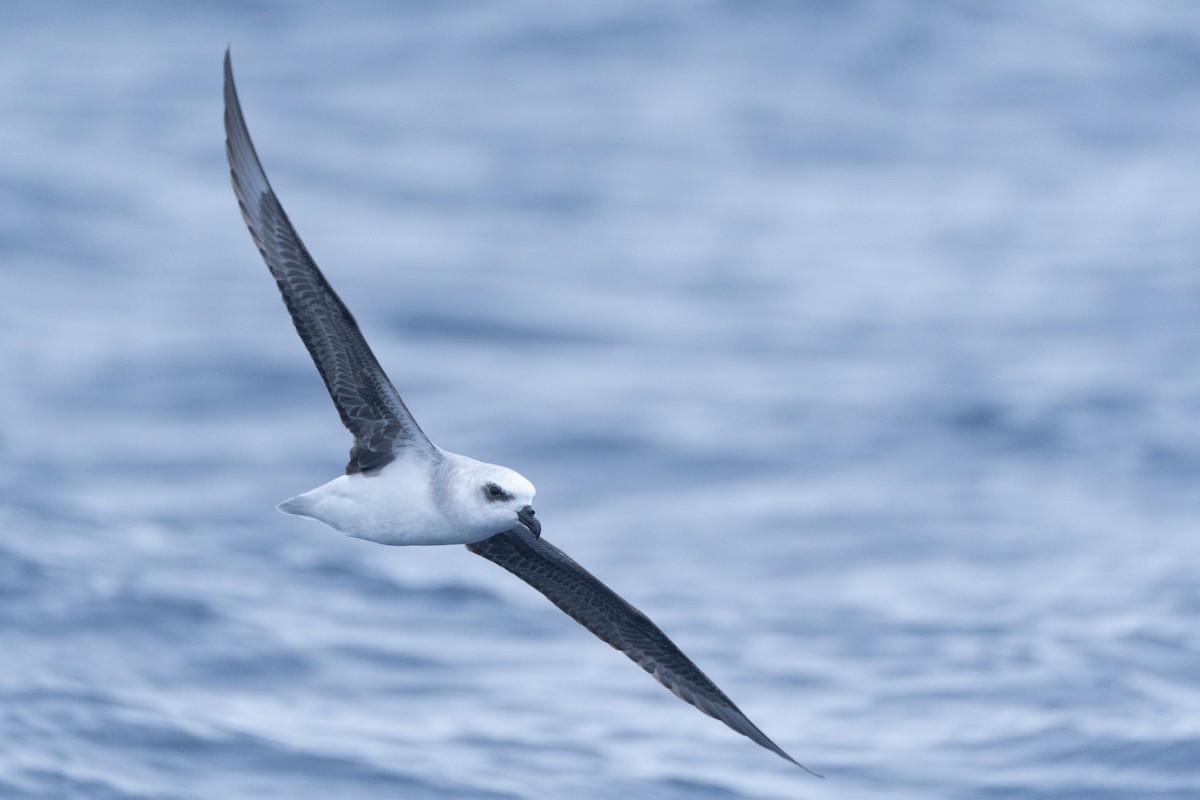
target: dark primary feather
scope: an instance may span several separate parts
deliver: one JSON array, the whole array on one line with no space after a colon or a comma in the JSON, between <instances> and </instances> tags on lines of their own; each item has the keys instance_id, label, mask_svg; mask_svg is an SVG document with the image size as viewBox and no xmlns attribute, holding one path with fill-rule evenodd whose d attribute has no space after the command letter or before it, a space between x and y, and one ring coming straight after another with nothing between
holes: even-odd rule
<instances>
[{"instance_id":1,"label":"dark primary feather","mask_svg":"<svg viewBox=\"0 0 1200 800\"><path fill-rule=\"evenodd\" d=\"M467 549L501 566L542 593L559 608L604 641L625 654L681 699L806 771L821 777L797 762L762 733L707 676L648 618L544 538L536 538L527 530L519 528L501 533L479 542L467 545Z\"/></svg>"},{"instance_id":2,"label":"dark primary feather","mask_svg":"<svg viewBox=\"0 0 1200 800\"><path fill-rule=\"evenodd\" d=\"M275 278L299 334L314 361L341 416L342 422L355 438L346 472L364 472L381 467L396 458L396 449L410 446L432 451L434 447L420 429L366 343L352 315L324 277L302 243L272 189L250 139L235 88L229 52L225 56L224 83L226 146L233 184L243 216L258 249Z\"/></svg>"}]
</instances>

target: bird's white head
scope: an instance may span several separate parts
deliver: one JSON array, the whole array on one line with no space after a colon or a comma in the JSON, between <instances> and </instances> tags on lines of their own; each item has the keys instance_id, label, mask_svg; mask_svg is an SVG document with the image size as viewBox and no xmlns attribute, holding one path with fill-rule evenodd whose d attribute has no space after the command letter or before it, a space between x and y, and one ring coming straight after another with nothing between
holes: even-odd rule
<instances>
[{"instance_id":1,"label":"bird's white head","mask_svg":"<svg viewBox=\"0 0 1200 800\"><path fill-rule=\"evenodd\" d=\"M453 469L458 473L449 485L454 487L453 505L460 511L460 525L484 538L522 525L535 536L540 536L541 526L534 513L533 502L536 491L532 483L515 471L505 467L485 463L459 456Z\"/></svg>"}]
</instances>

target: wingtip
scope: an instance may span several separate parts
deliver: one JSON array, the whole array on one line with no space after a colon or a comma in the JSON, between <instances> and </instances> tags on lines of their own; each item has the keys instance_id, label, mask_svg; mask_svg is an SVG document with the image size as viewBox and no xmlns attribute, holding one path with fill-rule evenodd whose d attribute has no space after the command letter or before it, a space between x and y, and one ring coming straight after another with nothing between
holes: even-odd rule
<instances>
[{"instance_id":1,"label":"wingtip","mask_svg":"<svg viewBox=\"0 0 1200 800\"><path fill-rule=\"evenodd\" d=\"M787 760L807 773L818 779L826 780L826 776L811 769L796 761L789 756L787 756Z\"/></svg>"},{"instance_id":2,"label":"wingtip","mask_svg":"<svg viewBox=\"0 0 1200 800\"><path fill-rule=\"evenodd\" d=\"M772 742L768 749L809 774L819 779L823 780L827 779L824 775L809 768L797 761L784 751ZM757 743L762 744L762 742Z\"/></svg>"}]
</instances>

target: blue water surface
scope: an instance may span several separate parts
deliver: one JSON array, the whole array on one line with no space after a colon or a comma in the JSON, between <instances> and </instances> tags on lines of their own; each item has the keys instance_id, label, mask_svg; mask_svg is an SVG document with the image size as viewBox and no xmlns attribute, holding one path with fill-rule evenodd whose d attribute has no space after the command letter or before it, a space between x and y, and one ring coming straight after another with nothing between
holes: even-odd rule
<instances>
[{"instance_id":1,"label":"blue water surface","mask_svg":"<svg viewBox=\"0 0 1200 800\"><path fill-rule=\"evenodd\" d=\"M222 798L793 798L1143 800L1200 797L1200 12L1192 3L353 2L4 4L0 11L0 742L0 797L108 800ZM230 43L248 121L279 196L426 431L443 447L514 467L535 481L546 535L655 619L776 742L829 779L819 782L683 704L520 582L460 548L385 549L273 511L274 504L340 473L350 444L242 223L227 178L221 120L221 56Z\"/></svg>"}]
</instances>

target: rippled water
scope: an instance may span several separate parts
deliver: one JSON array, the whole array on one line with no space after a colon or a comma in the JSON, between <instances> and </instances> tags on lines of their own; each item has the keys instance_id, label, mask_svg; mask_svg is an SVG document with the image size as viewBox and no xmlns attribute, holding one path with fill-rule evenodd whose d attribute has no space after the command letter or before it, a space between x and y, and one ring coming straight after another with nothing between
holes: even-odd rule
<instances>
[{"instance_id":1,"label":"rippled water","mask_svg":"<svg viewBox=\"0 0 1200 800\"><path fill-rule=\"evenodd\" d=\"M1200 794L1200 268L1200 14L1187 4L529 3L7 5L0 12L0 246L0 412L0 796L18 798L636 797L643 798L1192 798ZM515 467L536 482L546 535L653 617L783 748L829 778L818 782L684 705L513 577L459 548L385 549L273 512L274 503L337 475L350 445L237 214L221 149L220 60L230 42L249 123L282 201L429 435L444 447Z\"/></svg>"}]
</instances>

